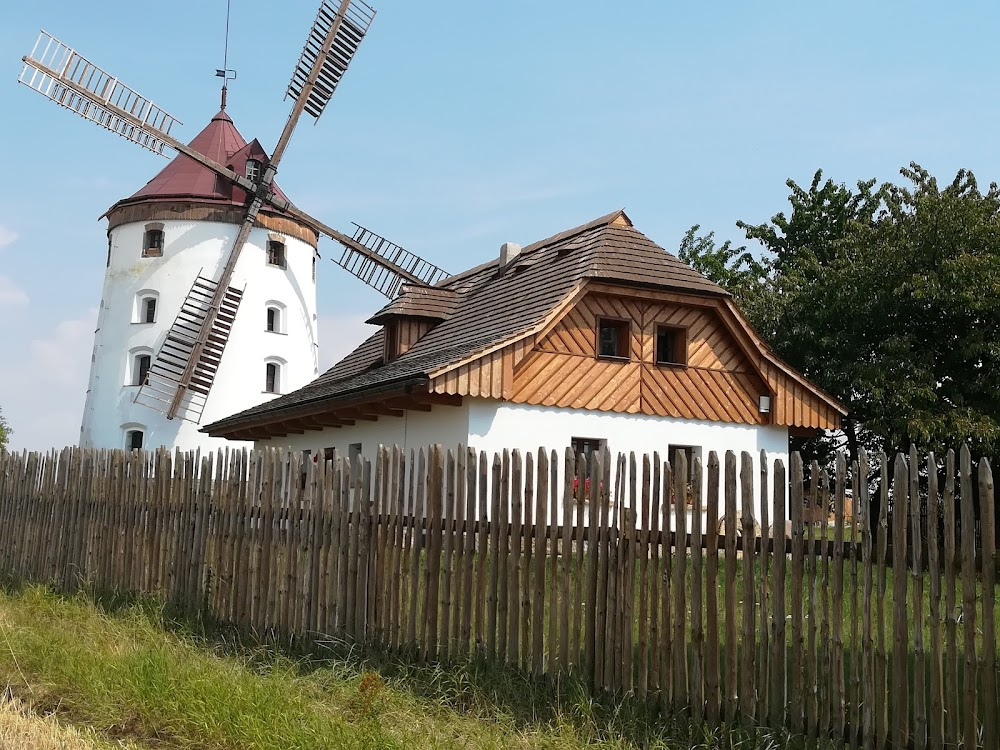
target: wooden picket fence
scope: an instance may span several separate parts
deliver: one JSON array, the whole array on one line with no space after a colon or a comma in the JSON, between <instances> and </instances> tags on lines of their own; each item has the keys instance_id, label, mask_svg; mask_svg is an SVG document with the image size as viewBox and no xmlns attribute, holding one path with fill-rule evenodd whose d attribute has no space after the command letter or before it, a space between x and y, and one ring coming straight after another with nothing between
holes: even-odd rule
<instances>
[{"instance_id":1,"label":"wooden picket fence","mask_svg":"<svg viewBox=\"0 0 1000 750\"><path fill-rule=\"evenodd\" d=\"M782 462L728 453L689 474L682 451L669 464L658 455L609 457L507 452L494 456L433 446L415 453L382 448L373 465L366 459L313 462L298 452L239 451L201 457L193 453L100 451L71 448L47 454L0 454L0 569L5 575L70 588L83 586L153 594L222 622L279 637L363 642L445 662L474 653L540 676L572 672L597 690L630 695L709 722L728 721L778 728L866 747L998 747L995 597L996 543L992 473L985 459L974 467L968 451L920 461L915 453L847 466L841 455L831 475L793 455L788 478ZM834 525L802 523L807 500L834 497ZM755 537L754 491L764 500ZM853 523L844 521L847 494L853 499Z\"/></svg>"}]
</instances>

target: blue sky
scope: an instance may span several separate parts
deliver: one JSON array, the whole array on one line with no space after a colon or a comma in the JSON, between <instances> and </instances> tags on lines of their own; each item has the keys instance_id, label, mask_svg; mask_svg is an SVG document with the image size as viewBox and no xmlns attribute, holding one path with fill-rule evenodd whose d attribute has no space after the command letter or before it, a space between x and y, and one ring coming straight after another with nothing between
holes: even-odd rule
<instances>
[{"instance_id":1,"label":"blue sky","mask_svg":"<svg viewBox=\"0 0 1000 750\"><path fill-rule=\"evenodd\" d=\"M997 3L842 2L700 3L577 0L482 2L380 0L376 19L339 91L315 128L309 120L296 132L277 179L297 205L336 227L364 224L454 273L495 255L502 241L528 243L624 206L639 229L671 251L692 223L739 241L736 220L763 221L786 206L786 178L807 182L818 167L835 180L892 179L913 159L944 180L966 166L984 183L1000 179L995 42L1000 16ZM40 449L74 442L78 436L106 250L104 210L148 181L167 162L61 109L16 82L20 56L30 51L39 28L44 28L184 122L175 135L189 141L217 110L226 0L177 0L163 5L108 0L92 3L40 0L6 4L0 15L0 130L5 178L0 187L0 407L15 431L13 447ZM229 59L239 78L231 84L229 112L245 136L272 148L289 111L282 94L315 13L316 3L234 0ZM365 335L363 320L381 305L379 297L328 261L320 265L319 302L323 364L329 365ZM326 241L320 247L327 259L335 248Z\"/></svg>"}]
</instances>

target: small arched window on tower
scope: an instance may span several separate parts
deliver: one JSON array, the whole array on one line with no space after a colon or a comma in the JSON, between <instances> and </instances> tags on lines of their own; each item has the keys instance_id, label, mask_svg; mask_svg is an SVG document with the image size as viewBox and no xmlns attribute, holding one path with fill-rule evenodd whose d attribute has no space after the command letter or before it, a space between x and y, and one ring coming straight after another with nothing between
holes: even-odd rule
<instances>
[{"instance_id":1,"label":"small arched window on tower","mask_svg":"<svg viewBox=\"0 0 1000 750\"><path fill-rule=\"evenodd\" d=\"M284 322L284 305L275 301L270 301L266 303L266 325L265 330L268 332L285 334Z\"/></svg>"},{"instance_id":2,"label":"small arched window on tower","mask_svg":"<svg viewBox=\"0 0 1000 750\"><path fill-rule=\"evenodd\" d=\"M147 348L133 349L130 353L129 369L126 379L126 385L139 386L143 385L146 381L152 362L152 351Z\"/></svg>"},{"instance_id":3,"label":"small arched window on tower","mask_svg":"<svg viewBox=\"0 0 1000 750\"><path fill-rule=\"evenodd\" d=\"M151 290L142 290L136 294L132 322L138 324L147 324L156 322L158 309L158 293Z\"/></svg>"},{"instance_id":4,"label":"small arched window on tower","mask_svg":"<svg viewBox=\"0 0 1000 750\"><path fill-rule=\"evenodd\" d=\"M125 446L127 450L142 450L144 442L144 430L135 428L126 430L125 437Z\"/></svg>"},{"instance_id":5,"label":"small arched window on tower","mask_svg":"<svg viewBox=\"0 0 1000 750\"><path fill-rule=\"evenodd\" d=\"M161 223L150 223L145 225L145 229L143 239L143 248L142 253L143 257L159 257L163 255L164 239L164 225Z\"/></svg>"},{"instance_id":6,"label":"small arched window on tower","mask_svg":"<svg viewBox=\"0 0 1000 750\"><path fill-rule=\"evenodd\" d=\"M278 361L272 360L265 363L265 385L264 392L275 394L281 393L282 389L282 363Z\"/></svg>"},{"instance_id":7,"label":"small arched window on tower","mask_svg":"<svg viewBox=\"0 0 1000 750\"><path fill-rule=\"evenodd\" d=\"M246 163L246 177L253 182L259 182L261 175L261 169L262 165L259 160L252 159L248 159Z\"/></svg>"}]
</instances>

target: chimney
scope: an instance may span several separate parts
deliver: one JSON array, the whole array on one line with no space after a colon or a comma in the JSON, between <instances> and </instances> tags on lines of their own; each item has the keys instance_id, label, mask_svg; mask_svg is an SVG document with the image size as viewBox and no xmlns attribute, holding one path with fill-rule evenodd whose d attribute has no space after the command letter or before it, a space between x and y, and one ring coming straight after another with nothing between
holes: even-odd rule
<instances>
[{"instance_id":1,"label":"chimney","mask_svg":"<svg viewBox=\"0 0 1000 750\"><path fill-rule=\"evenodd\" d=\"M514 260L520 253L522 248L518 243L507 242L500 246L499 267L504 268Z\"/></svg>"}]
</instances>

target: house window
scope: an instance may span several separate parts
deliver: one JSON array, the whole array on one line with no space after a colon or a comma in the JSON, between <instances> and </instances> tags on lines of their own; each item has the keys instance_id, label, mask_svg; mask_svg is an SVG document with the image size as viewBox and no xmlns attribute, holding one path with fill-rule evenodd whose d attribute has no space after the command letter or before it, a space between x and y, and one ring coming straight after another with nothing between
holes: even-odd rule
<instances>
[{"instance_id":1,"label":"house window","mask_svg":"<svg viewBox=\"0 0 1000 750\"><path fill-rule=\"evenodd\" d=\"M362 443L351 443L348 447L348 454L351 470L351 476L350 487L359 486L362 482L362 473L363 469L361 465L362 451Z\"/></svg>"},{"instance_id":2,"label":"house window","mask_svg":"<svg viewBox=\"0 0 1000 750\"><path fill-rule=\"evenodd\" d=\"M316 256L314 255L312 259L312 279L315 283L316 279Z\"/></svg>"},{"instance_id":3,"label":"house window","mask_svg":"<svg viewBox=\"0 0 1000 750\"><path fill-rule=\"evenodd\" d=\"M598 340L597 345L598 357L602 358L623 359L629 359L629 322L624 320L608 319L600 319L598 326Z\"/></svg>"},{"instance_id":4,"label":"house window","mask_svg":"<svg viewBox=\"0 0 1000 750\"><path fill-rule=\"evenodd\" d=\"M266 313L267 313L266 322L266 331L271 332L280 333L281 329L280 310L275 307L268 307Z\"/></svg>"},{"instance_id":5,"label":"house window","mask_svg":"<svg viewBox=\"0 0 1000 750\"><path fill-rule=\"evenodd\" d=\"M658 326L656 330L655 353L655 361L657 365L687 365L687 336L686 329L666 326Z\"/></svg>"},{"instance_id":6,"label":"house window","mask_svg":"<svg viewBox=\"0 0 1000 750\"><path fill-rule=\"evenodd\" d=\"M261 175L261 162L250 158L246 163L246 177L254 182L259 182Z\"/></svg>"},{"instance_id":7,"label":"house window","mask_svg":"<svg viewBox=\"0 0 1000 750\"><path fill-rule=\"evenodd\" d=\"M146 323L156 323L156 311L157 301L155 297L147 297L142 300L141 309L141 322Z\"/></svg>"},{"instance_id":8,"label":"house window","mask_svg":"<svg viewBox=\"0 0 1000 750\"><path fill-rule=\"evenodd\" d=\"M684 479L690 484L694 471L694 459L702 459L702 449L700 446L682 445L674 445L672 444L668 446L668 452L667 456L672 468L676 468L676 456L678 451L682 451L686 459L688 476Z\"/></svg>"},{"instance_id":9,"label":"house window","mask_svg":"<svg viewBox=\"0 0 1000 750\"><path fill-rule=\"evenodd\" d=\"M132 385L142 385L146 382L147 376L151 366L151 355L147 354L140 354L135 356L133 364L133 376Z\"/></svg>"},{"instance_id":10,"label":"house window","mask_svg":"<svg viewBox=\"0 0 1000 750\"><path fill-rule=\"evenodd\" d=\"M280 393L280 385L281 365L269 361L266 365L265 392L270 393Z\"/></svg>"},{"instance_id":11,"label":"house window","mask_svg":"<svg viewBox=\"0 0 1000 750\"><path fill-rule=\"evenodd\" d=\"M138 429L131 429L126 432L126 448L129 450L140 450L143 448L144 434L142 430Z\"/></svg>"},{"instance_id":12,"label":"house window","mask_svg":"<svg viewBox=\"0 0 1000 750\"><path fill-rule=\"evenodd\" d=\"M593 454L598 453L604 448L606 441L595 438L573 437L571 440L571 446L575 456L583 454L589 463Z\"/></svg>"},{"instance_id":13,"label":"house window","mask_svg":"<svg viewBox=\"0 0 1000 750\"><path fill-rule=\"evenodd\" d=\"M142 257L159 257L163 255L164 237L164 232L162 228L149 228L144 232Z\"/></svg>"},{"instance_id":14,"label":"house window","mask_svg":"<svg viewBox=\"0 0 1000 750\"><path fill-rule=\"evenodd\" d=\"M274 240L269 240L267 244L267 264L276 266L282 268L286 268L285 244L280 241Z\"/></svg>"}]
</instances>

